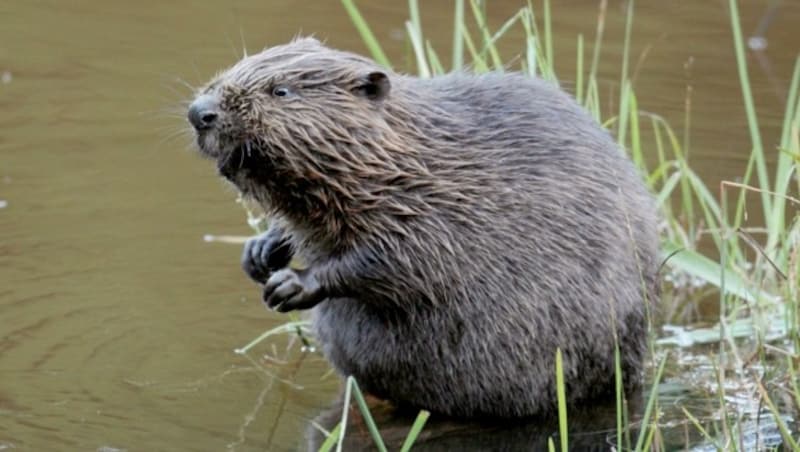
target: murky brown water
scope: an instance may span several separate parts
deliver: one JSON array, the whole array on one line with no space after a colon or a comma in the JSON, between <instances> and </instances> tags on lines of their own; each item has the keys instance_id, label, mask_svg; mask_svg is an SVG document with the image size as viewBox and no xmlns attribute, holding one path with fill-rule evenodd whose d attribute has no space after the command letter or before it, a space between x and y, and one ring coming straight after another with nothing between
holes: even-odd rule
<instances>
[{"instance_id":1,"label":"murky brown water","mask_svg":"<svg viewBox=\"0 0 800 452\"><path fill-rule=\"evenodd\" d=\"M37 450L95 450L102 447L136 450L291 450L300 445L307 422L333 401L339 384L322 359L311 354L298 366L277 364L269 368L304 389L273 380L232 350L286 319L262 309L257 290L239 271L237 246L203 243L204 233L249 234L234 194L215 178L213 168L190 152L188 135L172 135L186 127L182 115L170 115L191 94L177 79L197 85L237 58L245 41L250 51L287 40L299 32L313 33L337 47L366 51L338 2L297 3L285 1L41 1L8 0L0 3L0 348L0 449ZM710 181L740 175L749 147L724 2L639 2L636 9L633 56L650 49L638 70L636 86L641 108L665 115L679 131L682 127L686 85L693 86L691 148L693 165ZM765 31L769 46L759 59L751 58L751 71L768 144L774 143L788 78L800 41L800 2L786 0ZM554 2L557 62L562 74L574 74L575 36L580 32L592 40L596 21L596 4L577 1ZM364 2L363 11L400 68L406 51L402 38L405 2ZM618 75L624 21L623 2L611 0L602 69L605 89L612 89ZM452 20L450 2L423 2L423 19L433 43L449 43ZM745 1L741 7L746 34L755 30L770 1ZM490 2L489 12L497 26L523 2ZM286 346L283 338L271 342L280 349Z\"/></svg>"}]
</instances>

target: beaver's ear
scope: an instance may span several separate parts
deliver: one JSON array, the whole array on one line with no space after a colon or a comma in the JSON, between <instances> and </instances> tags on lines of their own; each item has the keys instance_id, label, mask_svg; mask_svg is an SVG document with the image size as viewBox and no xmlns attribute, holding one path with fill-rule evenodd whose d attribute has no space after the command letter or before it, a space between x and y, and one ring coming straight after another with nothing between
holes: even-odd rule
<instances>
[{"instance_id":1,"label":"beaver's ear","mask_svg":"<svg viewBox=\"0 0 800 452\"><path fill-rule=\"evenodd\" d=\"M374 71L359 79L359 84L352 90L355 94L371 100L378 101L384 99L389 93L391 88L391 84L387 75L384 72Z\"/></svg>"}]
</instances>

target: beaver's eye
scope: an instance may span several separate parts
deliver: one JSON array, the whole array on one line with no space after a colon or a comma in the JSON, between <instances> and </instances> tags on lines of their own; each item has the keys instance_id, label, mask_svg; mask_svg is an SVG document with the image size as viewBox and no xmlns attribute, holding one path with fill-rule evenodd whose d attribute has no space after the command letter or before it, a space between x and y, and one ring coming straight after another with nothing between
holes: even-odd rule
<instances>
[{"instance_id":1,"label":"beaver's eye","mask_svg":"<svg viewBox=\"0 0 800 452\"><path fill-rule=\"evenodd\" d=\"M272 89L272 95L278 97L283 97L289 95L290 93L289 89L285 87L279 86Z\"/></svg>"}]
</instances>

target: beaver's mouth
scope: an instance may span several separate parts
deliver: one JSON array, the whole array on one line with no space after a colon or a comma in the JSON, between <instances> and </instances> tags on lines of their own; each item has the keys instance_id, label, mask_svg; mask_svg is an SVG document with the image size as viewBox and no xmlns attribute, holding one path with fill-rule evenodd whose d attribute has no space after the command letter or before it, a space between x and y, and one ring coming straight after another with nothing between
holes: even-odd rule
<instances>
[{"instance_id":1,"label":"beaver's mouth","mask_svg":"<svg viewBox=\"0 0 800 452\"><path fill-rule=\"evenodd\" d=\"M264 161L261 150L253 141L246 139L239 139L215 133L198 133L196 140L197 149L201 155L215 162L218 174L241 188L246 179L251 178L264 167Z\"/></svg>"},{"instance_id":2,"label":"beaver's mouth","mask_svg":"<svg viewBox=\"0 0 800 452\"><path fill-rule=\"evenodd\" d=\"M208 131L195 131L195 145L197 152L203 157L211 159L217 159L226 154L226 149L232 146L224 146L220 137L216 133L212 133Z\"/></svg>"},{"instance_id":3,"label":"beaver's mouth","mask_svg":"<svg viewBox=\"0 0 800 452\"><path fill-rule=\"evenodd\" d=\"M228 152L221 152L217 160L217 169L220 175L231 181L235 181L236 176L246 170L249 165L252 154L251 150L243 144L231 148L233 149Z\"/></svg>"},{"instance_id":4,"label":"beaver's mouth","mask_svg":"<svg viewBox=\"0 0 800 452\"><path fill-rule=\"evenodd\" d=\"M232 180L232 177L244 167L245 159L248 153L244 143L232 143L215 133L202 131L197 133L196 138L196 147L200 155L204 157L215 161L217 169L220 175Z\"/></svg>"},{"instance_id":5,"label":"beaver's mouth","mask_svg":"<svg viewBox=\"0 0 800 452\"><path fill-rule=\"evenodd\" d=\"M250 142L243 142L219 153L216 159L218 173L223 177L238 185L248 179L264 177L265 172L269 172L271 167L263 156L261 151Z\"/></svg>"}]
</instances>

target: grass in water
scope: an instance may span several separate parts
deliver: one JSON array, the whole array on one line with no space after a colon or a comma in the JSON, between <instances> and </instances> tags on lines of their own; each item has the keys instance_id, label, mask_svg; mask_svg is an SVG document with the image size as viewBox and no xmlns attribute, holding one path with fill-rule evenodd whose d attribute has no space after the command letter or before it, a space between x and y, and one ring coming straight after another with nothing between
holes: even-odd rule
<instances>
[{"instance_id":1,"label":"grass in water","mask_svg":"<svg viewBox=\"0 0 800 452\"><path fill-rule=\"evenodd\" d=\"M347 378L346 383L341 421L337 425L330 433L319 449L320 452L327 452L331 450L335 447L337 452L341 452L346 431L348 415L351 404L351 399L355 398L358 406L361 413L376 447L379 452L387 452L388 450L381 436L377 426L371 414L364 397L355 379L352 376ZM430 413L422 409L418 415L413 424L400 449L401 452L406 452L410 450L429 417Z\"/></svg>"},{"instance_id":2,"label":"grass in water","mask_svg":"<svg viewBox=\"0 0 800 452\"><path fill-rule=\"evenodd\" d=\"M574 96L598 122L609 128L640 170L662 209L664 220L662 251L666 259L667 299L672 301L663 308L668 336L650 340L654 363L650 387L635 444L631 442L629 423L635 421L627 411L617 349L616 364L617 450L664 450L658 393L666 376L667 350L699 344L717 345L717 355L709 358L717 372L710 380L719 399L718 413L705 421L685 406L680 406L685 428L691 428L710 446L728 450L742 449L746 416L727 405L725 384L749 385L751 394L774 420L785 447L798 450L798 440L774 394L779 394L800 409L800 394L797 381L800 342L800 217L796 213L800 203L800 57L792 74L779 144L775 150L765 149L751 88L736 0L727 0L738 74L751 142L750 157L741 181L709 186L693 171L687 159L688 133L681 140L664 118L640 109L629 69L635 2L629 1L625 10L624 43L617 98L602 97L598 77L608 2L601 0L588 70L584 62L587 39L577 35ZM558 83L554 62L552 16L559 12L546 0L539 19L529 3L493 31L486 16L487 1L455 0L451 60L451 69L468 67L477 72L512 69ZM424 37L418 0L409 0L410 19L405 26L418 75L427 78L448 71L431 42ZM340 447L346 428L350 397L354 396L378 449L386 450L355 380L347 378L345 409L340 424L331 432L321 451ZM719 318L717 324L691 329L670 325L684 320L684 313L711 290L719 293ZM390 67L390 61L353 0L342 0L343 6L377 63ZM565 388L559 350L556 361L560 448L567 451L568 439ZM498 47L510 30L521 28L524 37L512 68ZM765 223L757 228L747 227L748 193L756 193ZM238 351L243 353L271 334L303 332L307 324L298 320L268 332ZM428 417L427 412L421 412L401 450L409 450ZM701 244L709 244L716 259L704 254ZM769 174L770 151L775 153L774 173ZM616 105L613 116L605 117L606 105ZM686 122L688 130L691 102L687 96ZM558 450L551 438L548 449Z\"/></svg>"}]
</instances>

